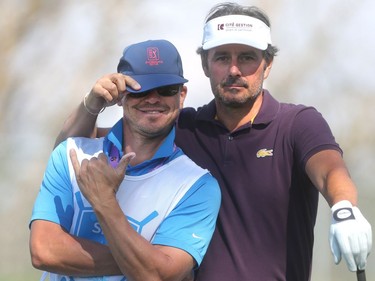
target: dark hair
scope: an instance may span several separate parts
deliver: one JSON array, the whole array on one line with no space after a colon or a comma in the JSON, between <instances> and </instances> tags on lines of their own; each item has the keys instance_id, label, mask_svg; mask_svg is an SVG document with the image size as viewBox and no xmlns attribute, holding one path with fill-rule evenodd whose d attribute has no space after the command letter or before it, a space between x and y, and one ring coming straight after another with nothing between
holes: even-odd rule
<instances>
[{"instance_id":1,"label":"dark hair","mask_svg":"<svg viewBox=\"0 0 375 281\"><path fill-rule=\"evenodd\" d=\"M256 18L262 21L269 27L271 27L270 21L267 15L262 10L257 7L253 6L243 6L236 3L230 2L225 2L216 5L211 9L206 17L205 23L215 18L228 15L244 15ZM266 50L263 51L263 56L267 63L267 64L271 63L273 59L276 55L278 51L278 47L269 44ZM204 50L200 46L197 50L197 54L201 55L202 63L206 64L207 60L207 56L208 50Z\"/></svg>"}]
</instances>

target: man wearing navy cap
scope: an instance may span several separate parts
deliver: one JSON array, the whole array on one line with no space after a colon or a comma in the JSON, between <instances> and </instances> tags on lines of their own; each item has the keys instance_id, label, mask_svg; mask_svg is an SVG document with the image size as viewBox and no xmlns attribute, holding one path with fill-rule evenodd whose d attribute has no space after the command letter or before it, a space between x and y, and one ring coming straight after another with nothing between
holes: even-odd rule
<instances>
[{"instance_id":1,"label":"man wearing navy cap","mask_svg":"<svg viewBox=\"0 0 375 281\"><path fill-rule=\"evenodd\" d=\"M116 123L107 136L98 139L70 138L58 146L51 155L34 207L31 220L30 248L33 266L44 271L42 280L49 275L51 280L192 280L192 270L200 265L212 236L220 204L220 190L217 182L208 171L197 166L174 144L175 132L174 125L186 95L181 59L176 49L170 42L163 40L151 40L126 47L118 65L118 73L106 75L97 81L82 105L88 115L97 114L87 103L87 99L105 95L120 97L120 102L123 108L123 118ZM90 100L90 106L98 101Z\"/></svg>"}]
</instances>

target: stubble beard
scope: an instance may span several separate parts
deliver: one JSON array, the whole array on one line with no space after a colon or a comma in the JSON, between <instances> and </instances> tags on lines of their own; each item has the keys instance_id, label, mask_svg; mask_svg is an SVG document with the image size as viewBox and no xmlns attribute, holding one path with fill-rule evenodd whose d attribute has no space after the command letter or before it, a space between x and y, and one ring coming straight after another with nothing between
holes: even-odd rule
<instances>
[{"instance_id":1,"label":"stubble beard","mask_svg":"<svg viewBox=\"0 0 375 281\"><path fill-rule=\"evenodd\" d=\"M151 116L142 120L140 120L135 117L126 116L124 117L130 130L134 132L133 133L146 139L155 139L161 137L165 137L169 133L173 126L177 117L173 115L168 117L164 120L160 120L160 118L155 118L155 119Z\"/></svg>"},{"instance_id":2,"label":"stubble beard","mask_svg":"<svg viewBox=\"0 0 375 281\"><path fill-rule=\"evenodd\" d=\"M249 87L247 84L243 86L243 90L240 91L236 89L230 90L223 90L224 83L221 83L214 91L214 95L216 100L217 100L222 104L227 107L234 108L240 108L244 106L244 105L253 104L256 100L263 90L263 83L259 83L256 87Z\"/></svg>"}]
</instances>

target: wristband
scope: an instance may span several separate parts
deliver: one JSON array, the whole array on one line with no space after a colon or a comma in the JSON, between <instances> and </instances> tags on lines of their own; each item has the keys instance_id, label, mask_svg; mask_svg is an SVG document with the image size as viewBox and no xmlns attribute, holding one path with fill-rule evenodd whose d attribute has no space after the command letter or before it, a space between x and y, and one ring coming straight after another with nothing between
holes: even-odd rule
<instances>
[{"instance_id":1,"label":"wristband","mask_svg":"<svg viewBox=\"0 0 375 281\"><path fill-rule=\"evenodd\" d=\"M89 114L96 116L104 111L106 107L105 106L98 112L97 113L93 112L87 107L86 102L87 98L89 94L89 92L84 96L83 103L84 107Z\"/></svg>"}]
</instances>

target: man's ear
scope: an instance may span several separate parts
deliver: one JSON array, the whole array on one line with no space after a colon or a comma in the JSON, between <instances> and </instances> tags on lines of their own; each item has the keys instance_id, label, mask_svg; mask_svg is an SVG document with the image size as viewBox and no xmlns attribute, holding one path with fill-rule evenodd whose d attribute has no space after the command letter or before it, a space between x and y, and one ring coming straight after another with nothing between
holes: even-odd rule
<instances>
[{"instance_id":1,"label":"man's ear","mask_svg":"<svg viewBox=\"0 0 375 281\"><path fill-rule=\"evenodd\" d=\"M264 78L264 79L268 79L266 78L268 77L272 67L273 61L273 60L271 61L267 64L265 65Z\"/></svg>"},{"instance_id":2,"label":"man's ear","mask_svg":"<svg viewBox=\"0 0 375 281\"><path fill-rule=\"evenodd\" d=\"M201 62L202 68L206 77L209 77L209 72L208 68L207 55L201 55Z\"/></svg>"},{"instance_id":3,"label":"man's ear","mask_svg":"<svg viewBox=\"0 0 375 281\"><path fill-rule=\"evenodd\" d=\"M183 85L181 90L180 93L180 109L182 109L184 104L185 99L187 95L187 87L184 85Z\"/></svg>"}]
</instances>

